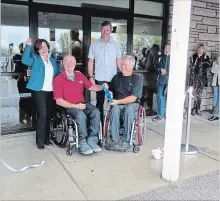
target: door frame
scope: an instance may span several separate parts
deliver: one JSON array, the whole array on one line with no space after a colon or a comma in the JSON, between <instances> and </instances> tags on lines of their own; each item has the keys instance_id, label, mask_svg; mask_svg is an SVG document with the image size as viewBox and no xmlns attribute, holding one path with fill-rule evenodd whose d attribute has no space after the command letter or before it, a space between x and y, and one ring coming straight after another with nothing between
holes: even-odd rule
<instances>
[{"instance_id":1,"label":"door frame","mask_svg":"<svg viewBox=\"0 0 220 201\"><path fill-rule=\"evenodd\" d=\"M164 45L167 40L168 36L168 26L169 0L148 0L154 2L163 3L163 16L160 17L154 16L135 14L134 9L135 0L129 0L129 8L122 11L117 8L111 8L111 10L102 10L95 8L76 7L50 4L37 3L32 0L25 1L13 0L2 0L1 2L5 4L20 5L28 6L29 10L29 34L31 39L36 40L38 37L38 12L45 12L65 14L76 15L80 15L83 19L82 24L83 22L83 61L84 71L83 73L87 74L87 58L90 44L91 36L91 17L98 17L109 18L122 19L127 20L127 54L132 54L133 50L133 43L129 42L133 40L133 27L134 17L148 18L159 19L163 21L162 32L162 45ZM11 76L15 74L8 72L6 73L2 73L2 76ZM32 130L34 129L35 125L32 125ZM24 130L20 131L23 132Z\"/></svg>"},{"instance_id":2,"label":"door frame","mask_svg":"<svg viewBox=\"0 0 220 201\"><path fill-rule=\"evenodd\" d=\"M55 13L73 15L77 15L82 16L83 45L82 52L83 52L82 57L82 73L87 76L88 74L87 70L88 68L88 57L89 49L91 42L91 18L94 17L110 18L119 19L123 19L127 21L127 24L128 25L130 21L130 31L132 30L130 33L127 26L127 48L128 53L132 53L132 44L128 42L132 40L133 36L133 20L132 22L131 18L133 19L132 15L129 15L130 11L129 9L123 9L121 10L117 8L103 10L101 9L95 8L77 7L67 6L48 4L36 3L32 3L32 5L30 9L29 8L30 22L31 20L30 27L30 37L35 41L38 37L38 13L40 12ZM86 101L90 102L90 93L89 91L85 93Z\"/></svg>"}]
</instances>

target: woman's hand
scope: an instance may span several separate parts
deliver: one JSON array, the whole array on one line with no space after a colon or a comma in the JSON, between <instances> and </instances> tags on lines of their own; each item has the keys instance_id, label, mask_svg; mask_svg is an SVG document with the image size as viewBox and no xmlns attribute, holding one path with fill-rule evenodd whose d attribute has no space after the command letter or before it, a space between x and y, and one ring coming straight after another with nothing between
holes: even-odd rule
<instances>
[{"instance_id":1,"label":"woman's hand","mask_svg":"<svg viewBox=\"0 0 220 201\"><path fill-rule=\"evenodd\" d=\"M30 38L26 40L26 44L31 46L32 44L32 42Z\"/></svg>"}]
</instances>

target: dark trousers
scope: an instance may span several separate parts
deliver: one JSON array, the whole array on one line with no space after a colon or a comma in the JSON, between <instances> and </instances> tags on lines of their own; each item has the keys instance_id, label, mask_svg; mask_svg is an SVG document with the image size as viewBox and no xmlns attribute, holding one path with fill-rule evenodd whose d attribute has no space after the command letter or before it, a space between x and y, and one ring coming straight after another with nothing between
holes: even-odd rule
<instances>
[{"instance_id":1,"label":"dark trousers","mask_svg":"<svg viewBox=\"0 0 220 201\"><path fill-rule=\"evenodd\" d=\"M35 105L37 119L36 122L36 144L40 146L43 146L45 142L49 141L50 139L50 121L52 117L52 113L55 105L55 103L53 99L53 92L41 91L34 91L33 93L33 97Z\"/></svg>"},{"instance_id":2,"label":"dark trousers","mask_svg":"<svg viewBox=\"0 0 220 201\"><path fill-rule=\"evenodd\" d=\"M30 98L20 98L19 103L19 118L20 124L24 119L29 120L30 120L32 113L32 103ZM27 83L28 82L23 80L25 79L20 78L17 83L17 87L18 87L19 94L24 93L31 93L31 91L30 90L26 88Z\"/></svg>"},{"instance_id":3,"label":"dark trousers","mask_svg":"<svg viewBox=\"0 0 220 201\"><path fill-rule=\"evenodd\" d=\"M68 108L67 111L72 117L76 122L78 127L79 137L79 141L86 140L87 137L96 137L98 136L100 120L100 113L98 109L96 107L89 103L88 104L87 102L86 107L84 110L75 108Z\"/></svg>"},{"instance_id":4,"label":"dark trousers","mask_svg":"<svg viewBox=\"0 0 220 201\"><path fill-rule=\"evenodd\" d=\"M102 125L105 125L103 124L104 122L104 112L103 110L104 108L105 94L103 90L102 91L98 91L96 94L96 107L99 109L100 113L100 117ZM109 86L110 82L103 81L99 81L95 80L95 81L97 85L101 85L105 83L107 83Z\"/></svg>"}]
</instances>

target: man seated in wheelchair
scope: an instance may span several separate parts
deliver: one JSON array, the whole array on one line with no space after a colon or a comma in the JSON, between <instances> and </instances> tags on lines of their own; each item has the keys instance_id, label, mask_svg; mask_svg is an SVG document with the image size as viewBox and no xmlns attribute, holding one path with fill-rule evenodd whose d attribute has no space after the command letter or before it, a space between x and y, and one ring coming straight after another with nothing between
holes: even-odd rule
<instances>
[{"instance_id":1,"label":"man seated in wheelchair","mask_svg":"<svg viewBox=\"0 0 220 201\"><path fill-rule=\"evenodd\" d=\"M56 104L65 108L66 108L67 112L73 118L77 124L78 128L79 140L79 153L86 155L91 154L94 152L100 152L101 148L97 145L98 141L98 135L100 127L100 113L98 109L90 103L86 103L83 94L85 88L91 91L99 91L103 90L103 86L99 85L92 84L82 73L78 71L74 71L76 64L75 57L71 56L65 56L63 62L64 72L60 74L55 78L53 83L54 89L54 99L56 100ZM105 87L108 87L106 83Z\"/></svg>"},{"instance_id":2,"label":"man seated in wheelchair","mask_svg":"<svg viewBox=\"0 0 220 201\"><path fill-rule=\"evenodd\" d=\"M122 148L130 148L130 140L132 129L133 122L137 115L138 107L139 109L140 99L142 98L143 80L142 76L133 73L133 69L135 62L134 58L130 55L126 55L122 60L121 67L121 73L114 76L110 84L109 89L112 93L113 97L113 101L111 103L110 115L109 124L110 122L109 133L111 137L112 141L110 148L116 149L120 147L119 143L120 139L119 133L120 131L120 115L123 121L124 135L124 139L122 144Z\"/></svg>"}]
</instances>

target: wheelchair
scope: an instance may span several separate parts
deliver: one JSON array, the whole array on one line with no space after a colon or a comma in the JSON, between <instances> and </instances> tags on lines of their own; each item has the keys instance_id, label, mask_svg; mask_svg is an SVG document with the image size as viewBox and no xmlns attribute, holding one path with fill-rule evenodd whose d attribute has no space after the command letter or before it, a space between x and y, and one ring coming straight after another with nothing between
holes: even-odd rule
<instances>
[{"instance_id":1,"label":"wheelchair","mask_svg":"<svg viewBox=\"0 0 220 201\"><path fill-rule=\"evenodd\" d=\"M76 147L76 151L78 154L79 144L79 140L78 129L77 124L73 118L68 114L66 109L59 106L56 106L55 110L54 111L53 116L50 123L50 128L51 138L56 145L61 148L65 148L67 145L66 154L70 156L71 156L73 152L73 148ZM98 144L101 148L102 146L102 126L100 121L100 130L98 136Z\"/></svg>"},{"instance_id":2,"label":"wheelchair","mask_svg":"<svg viewBox=\"0 0 220 201\"><path fill-rule=\"evenodd\" d=\"M138 109L137 111L137 115L132 125L131 135L130 140L130 148L124 148L121 146L117 149L113 148L112 149L110 145L112 141L109 132L109 123L110 115L110 111L109 109L105 117L104 124L104 131L105 145L105 149L108 150L123 151L125 152L131 149L133 145L133 151L134 153L138 153L140 149L140 147L143 143L145 139L146 131L146 115L145 110L141 104L140 104ZM124 129L122 126L122 121L123 123L122 116L120 116L120 133L119 131L120 141L122 142L124 134Z\"/></svg>"}]
</instances>

